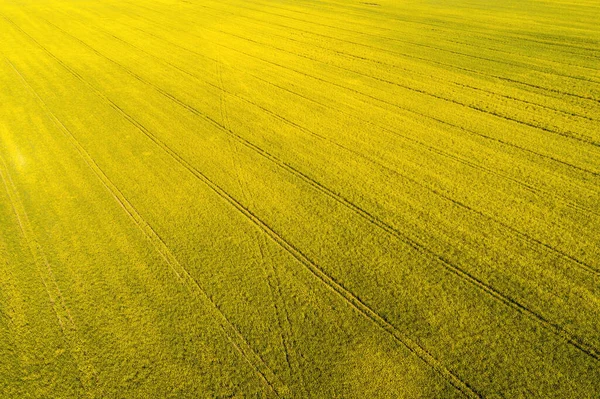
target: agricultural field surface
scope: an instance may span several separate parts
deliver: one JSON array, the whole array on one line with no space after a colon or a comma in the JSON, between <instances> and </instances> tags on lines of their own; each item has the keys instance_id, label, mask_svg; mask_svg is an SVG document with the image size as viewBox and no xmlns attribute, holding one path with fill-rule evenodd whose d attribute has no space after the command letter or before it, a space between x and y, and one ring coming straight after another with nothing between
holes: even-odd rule
<instances>
[{"instance_id":1,"label":"agricultural field surface","mask_svg":"<svg viewBox=\"0 0 600 399\"><path fill-rule=\"evenodd\" d=\"M125 398L435 398L600 399L600 3L595 0L37 0L0 0L0 399Z\"/></svg>"}]
</instances>

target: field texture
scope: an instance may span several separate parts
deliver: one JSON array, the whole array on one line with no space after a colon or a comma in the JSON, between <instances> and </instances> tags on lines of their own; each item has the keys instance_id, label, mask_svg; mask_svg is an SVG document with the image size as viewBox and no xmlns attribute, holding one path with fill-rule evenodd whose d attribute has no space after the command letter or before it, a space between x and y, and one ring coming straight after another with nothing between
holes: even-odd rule
<instances>
[{"instance_id":1,"label":"field texture","mask_svg":"<svg viewBox=\"0 0 600 399\"><path fill-rule=\"evenodd\" d=\"M1 0L0 5L0 399L13 398L600 398L600 4L594 0L370 0L366 2L343 0Z\"/></svg>"}]
</instances>

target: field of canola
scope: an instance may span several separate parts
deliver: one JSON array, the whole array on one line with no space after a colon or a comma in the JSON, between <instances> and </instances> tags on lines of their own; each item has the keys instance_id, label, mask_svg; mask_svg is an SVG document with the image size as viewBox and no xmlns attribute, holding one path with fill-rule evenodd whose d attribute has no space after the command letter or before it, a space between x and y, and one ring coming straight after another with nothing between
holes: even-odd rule
<instances>
[{"instance_id":1,"label":"field of canola","mask_svg":"<svg viewBox=\"0 0 600 399\"><path fill-rule=\"evenodd\" d=\"M600 4L592 0L370 0L366 2L343 0L4 0L0 2L0 398L545 398L600 398Z\"/></svg>"}]
</instances>

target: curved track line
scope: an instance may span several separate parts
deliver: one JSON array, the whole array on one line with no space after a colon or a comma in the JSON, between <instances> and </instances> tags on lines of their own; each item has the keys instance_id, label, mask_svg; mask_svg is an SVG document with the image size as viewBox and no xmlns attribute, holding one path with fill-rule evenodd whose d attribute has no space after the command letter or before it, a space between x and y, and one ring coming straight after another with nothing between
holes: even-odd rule
<instances>
[{"instance_id":1,"label":"curved track line","mask_svg":"<svg viewBox=\"0 0 600 399\"><path fill-rule=\"evenodd\" d=\"M239 352L277 397L288 397L289 393L287 388L268 367L264 361L251 347L247 340L223 313L197 280L193 278L186 268L180 263L157 233L141 216L133 206L106 175L82 146L73 134L52 112L44 101L19 72L25 85L32 91L52 120L62 131L103 185L111 194L125 212L151 243L164 260L181 281L197 298L211 309L219 319L219 324L229 341ZM68 69L71 73L75 71Z\"/></svg>"},{"instance_id":2,"label":"curved track line","mask_svg":"<svg viewBox=\"0 0 600 399\"><path fill-rule=\"evenodd\" d=\"M405 347L435 370L457 389L469 398L482 398L479 394L465 382L445 367L426 350L399 331L395 327L321 269L311 260L282 237L219 186L160 141L153 134L127 114L119 107L102 94L101 97L108 101L131 123L193 175L201 181L220 197L236 209L240 213L252 222L273 240L304 266L316 277L345 300L361 314L372 321L389 334ZM66 69L80 79L80 77L40 44L36 40L7 18L2 17L13 24ZM126 209L131 217L138 214L124 197L116 197L123 206L130 205ZM154 231L148 224L139 225L138 221L134 219L140 228L147 227L142 230L147 234L147 229ZM170 252L165 244L166 253L160 252L166 259L172 259L168 256ZM155 238L150 238L154 241L157 240L164 245L164 241L154 232ZM267 384L277 393L273 385L267 380L265 376L261 373ZM84 80L81 80L92 88L100 96L100 92ZM115 191L112 195L118 195L118 190L115 185ZM139 223L145 223L141 217ZM194 283L200 287L196 281L192 279ZM100 174L105 176L98 167ZM112 185L107 178L107 183ZM177 261L173 256L172 261Z\"/></svg>"},{"instance_id":3,"label":"curved track line","mask_svg":"<svg viewBox=\"0 0 600 399\"><path fill-rule=\"evenodd\" d=\"M291 380L295 373L301 381L298 385L302 391L302 397L308 398L309 395L305 388L303 381L303 371L298 365L297 358L291 356L292 349L290 343L293 335L287 311L281 291L281 285L276 273L275 266L272 261L265 256L266 248L263 247L264 236L259 232L254 232L256 240L254 242L261 257L266 282L270 292L272 302L275 312L280 333L281 344L283 349L285 360ZM230 127L229 115L227 102L222 74L223 62L215 60L216 72L218 79L218 85L221 89L221 94L219 97L219 107L221 122L223 126ZM240 167L236 159L239 155L235 145L231 145L230 150L232 154L232 162L236 171L236 179L241 192L246 202L254 203L254 201L250 194L246 194L245 188L240 176ZM280 306L284 307L283 311Z\"/></svg>"},{"instance_id":4,"label":"curved track line","mask_svg":"<svg viewBox=\"0 0 600 399\"><path fill-rule=\"evenodd\" d=\"M143 83L155 88L159 92L194 114L207 120L221 130L234 136L257 152L278 164L319 190L367 219L389 233L396 236L422 253L427 253L442 263L442 265L460 277L482 289L487 293L520 312L539 322L551 331L596 360L600 360L600 352L583 339L569 332L557 324L551 322L541 315L531 310L510 297L503 294L468 272L455 265L443 256L432 251L424 245L415 241L363 209L304 174L292 166L282 161L238 135L215 120L142 78L115 61L107 57L80 40L65 32L101 56L114 63ZM524 238L536 243L564 257L573 261L585 270L598 275L599 271L561 251L488 216L464 204L435 191L432 192L462 207L470 210L493 221ZM88 83L84 81L100 95L116 107L141 130L150 135L183 160L183 159L133 118ZM394 169L390 171L399 174ZM400 175L405 178L410 179L406 176Z\"/></svg>"}]
</instances>

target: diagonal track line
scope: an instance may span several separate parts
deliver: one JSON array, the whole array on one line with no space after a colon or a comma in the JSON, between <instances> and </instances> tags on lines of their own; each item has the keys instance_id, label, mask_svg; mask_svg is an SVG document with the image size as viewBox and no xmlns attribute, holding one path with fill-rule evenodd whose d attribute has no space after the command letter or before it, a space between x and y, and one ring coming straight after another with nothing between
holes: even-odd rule
<instances>
[{"instance_id":1,"label":"diagonal track line","mask_svg":"<svg viewBox=\"0 0 600 399\"><path fill-rule=\"evenodd\" d=\"M362 315L377 325L436 371L453 386L467 397L472 398L482 398L471 386L445 367L425 349L402 333L393 325L373 310L369 306L326 273L314 262L265 223L236 199L228 194L228 193L159 140L150 132L107 98L95 90L101 97L107 100L122 113L124 117L173 158L207 186L216 194L232 206L240 213L248 219L299 262L317 278L354 308ZM80 79L76 73L69 68L28 34L19 27L15 25L22 32L55 59L66 69ZM137 213L124 197L118 198L120 203L127 208L129 213L133 218ZM146 224L141 226L147 234L152 227ZM160 252L166 259L170 258L169 252ZM153 242L158 240L164 244L158 235L154 233L156 238L152 238ZM263 376L276 393L278 392L263 374ZM113 195L119 196L119 192L115 186ZM98 167L98 172L102 173L99 177L104 174ZM143 222L140 216L139 223ZM173 256L173 265L176 260ZM8 22L13 22L4 17ZM110 181L106 177L108 185Z\"/></svg>"},{"instance_id":2,"label":"diagonal track line","mask_svg":"<svg viewBox=\"0 0 600 399\"><path fill-rule=\"evenodd\" d=\"M115 61L107 57L82 41L65 32L67 34L86 46L99 55L112 62L140 81L154 88L160 93L197 115L207 120L221 130L238 138L245 144L262 155L279 164L315 188L358 214L374 225L395 236L418 251L424 253L438 261L444 267L454 274L477 287L506 305L529 317L589 356L600 361L600 354L598 350L586 342L583 338L573 334L510 297L502 293L453 263L445 257L434 252L421 243L417 242L393 227L387 224L368 212L289 165L234 133L228 128L167 92L140 77ZM192 168L203 176L209 179L181 157L120 107L81 77L76 75L81 80L88 85L122 114L141 131L179 160ZM582 262L548 245L527 236L534 242L571 260L591 273L598 274L599 272ZM481 215L481 212L467 208ZM49 54L62 64L53 54ZM62 29L47 21L61 31ZM449 199L459 205L465 205Z\"/></svg>"},{"instance_id":3,"label":"diagonal track line","mask_svg":"<svg viewBox=\"0 0 600 399\"><path fill-rule=\"evenodd\" d=\"M53 122L58 126L86 163L101 182L104 187L109 191L120 206L150 242L176 275L189 290L217 316L220 326L225 333L229 341L239 352L277 397L288 397L288 389L269 368L261 357L255 353L246 339L224 314L210 297L202 286L177 259L158 234L141 216L135 208L112 182L82 146L72 133L52 112L43 100L25 79L11 62L7 60L22 79L23 83L33 93Z\"/></svg>"}]
</instances>

